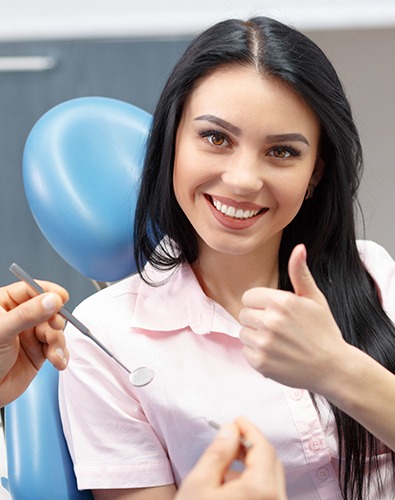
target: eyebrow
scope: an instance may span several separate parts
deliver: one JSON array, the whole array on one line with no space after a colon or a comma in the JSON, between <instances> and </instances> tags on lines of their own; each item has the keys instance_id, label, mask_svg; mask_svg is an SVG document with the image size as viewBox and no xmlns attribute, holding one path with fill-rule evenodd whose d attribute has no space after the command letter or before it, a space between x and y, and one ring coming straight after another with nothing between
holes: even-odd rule
<instances>
[{"instance_id":1,"label":"eyebrow","mask_svg":"<svg viewBox=\"0 0 395 500\"><path fill-rule=\"evenodd\" d=\"M217 125L221 126L221 127L237 136L241 135L241 129L225 120L214 115L208 114L204 115L202 115L196 118L195 119L195 120L200 121L208 121Z\"/></svg>"},{"instance_id":2,"label":"eyebrow","mask_svg":"<svg viewBox=\"0 0 395 500\"><path fill-rule=\"evenodd\" d=\"M302 142L309 146L310 145L307 139L303 134L297 133L288 133L284 134L270 135L266 136L266 140L271 143L274 142Z\"/></svg>"},{"instance_id":3,"label":"eyebrow","mask_svg":"<svg viewBox=\"0 0 395 500\"><path fill-rule=\"evenodd\" d=\"M214 115L206 114L195 118L196 121L208 121L217 125L221 126L221 127L237 136L241 135L241 129L225 120ZM266 141L270 143L279 142L302 142L309 146L310 145L307 139L303 134L297 133L287 133L283 134L275 134L266 136Z\"/></svg>"}]
</instances>

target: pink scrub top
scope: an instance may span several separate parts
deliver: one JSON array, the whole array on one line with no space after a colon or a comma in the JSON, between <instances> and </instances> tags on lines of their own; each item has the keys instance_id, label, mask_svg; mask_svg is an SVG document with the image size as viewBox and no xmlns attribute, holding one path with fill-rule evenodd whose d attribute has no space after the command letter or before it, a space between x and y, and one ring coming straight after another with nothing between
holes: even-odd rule
<instances>
[{"instance_id":1,"label":"pink scrub top","mask_svg":"<svg viewBox=\"0 0 395 500\"><path fill-rule=\"evenodd\" d=\"M127 373L92 342L69 324L66 329L71 364L60 376L60 406L64 429L80 489L106 489L150 487L174 483L178 485L191 469L216 432L206 420L226 423L241 415L245 416L259 427L275 448L285 468L288 498L292 500L328 500L341 499L337 473L338 449L334 419L325 400L317 397L319 414L306 390L284 386L259 374L245 360L239 338L240 324L223 308L204 294L190 266L186 264L178 268L163 286L150 287L136 275L95 294L87 299L75 310L75 314L131 371L144 365L154 370L155 380L143 387L133 387ZM376 243L358 242L362 260L380 288L386 313L395 321L395 263L385 250ZM161 281L168 275L149 269L150 276ZM386 456L379 457L385 467ZM376 498L372 479L372 498Z\"/></svg>"}]
</instances>

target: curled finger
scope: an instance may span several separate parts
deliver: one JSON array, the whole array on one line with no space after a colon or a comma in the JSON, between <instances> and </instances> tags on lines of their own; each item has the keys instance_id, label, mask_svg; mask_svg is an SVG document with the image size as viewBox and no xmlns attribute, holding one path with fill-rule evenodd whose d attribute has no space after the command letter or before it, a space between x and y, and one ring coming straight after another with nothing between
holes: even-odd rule
<instances>
[{"instance_id":1,"label":"curled finger","mask_svg":"<svg viewBox=\"0 0 395 500\"><path fill-rule=\"evenodd\" d=\"M39 341L42 343L44 356L53 364L55 368L62 370L68 365L69 355L66 345L64 333L62 329L54 329L47 323L45 323L36 328L36 335Z\"/></svg>"},{"instance_id":2,"label":"curled finger","mask_svg":"<svg viewBox=\"0 0 395 500\"><path fill-rule=\"evenodd\" d=\"M264 310L260 309L245 307L240 311L239 316L239 321L243 326L251 328L257 330L264 328L265 324L264 319Z\"/></svg>"}]
</instances>

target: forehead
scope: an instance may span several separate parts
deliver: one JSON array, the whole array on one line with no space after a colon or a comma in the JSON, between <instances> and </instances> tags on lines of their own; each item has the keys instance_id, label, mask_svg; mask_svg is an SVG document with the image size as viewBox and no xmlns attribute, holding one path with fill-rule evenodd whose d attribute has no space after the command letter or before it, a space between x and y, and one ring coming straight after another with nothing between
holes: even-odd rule
<instances>
[{"instance_id":1,"label":"forehead","mask_svg":"<svg viewBox=\"0 0 395 500\"><path fill-rule=\"evenodd\" d=\"M233 65L219 68L200 80L191 93L184 107L184 118L188 116L192 119L194 114L216 114L232 122L244 121L249 117L250 121L257 121L261 124L278 124L282 121L287 123L291 127L296 127L302 122L314 129L319 128L319 122L314 112L306 102L294 91L290 85L279 78L264 74L258 71L253 67L237 65Z\"/></svg>"}]
</instances>

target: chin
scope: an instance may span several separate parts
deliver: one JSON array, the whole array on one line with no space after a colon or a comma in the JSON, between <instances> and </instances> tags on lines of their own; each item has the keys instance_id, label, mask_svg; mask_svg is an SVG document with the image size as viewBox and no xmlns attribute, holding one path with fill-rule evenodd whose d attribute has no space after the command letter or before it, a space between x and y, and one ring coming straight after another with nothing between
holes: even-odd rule
<instances>
[{"instance_id":1,"label":"chin","mask_svg":"<svg viewBox=\"0 0 395 500\"><path fill-rule=\"evenodd\" d=\"M254 244L253 248L250 244L236 244L233 237L233 241L221 242L217 242L203 241L202 247L203 251L209 252L213 252L217 254L233 256L244 256L252 252L257 248Z\"/></svg>"}]
</instances>

